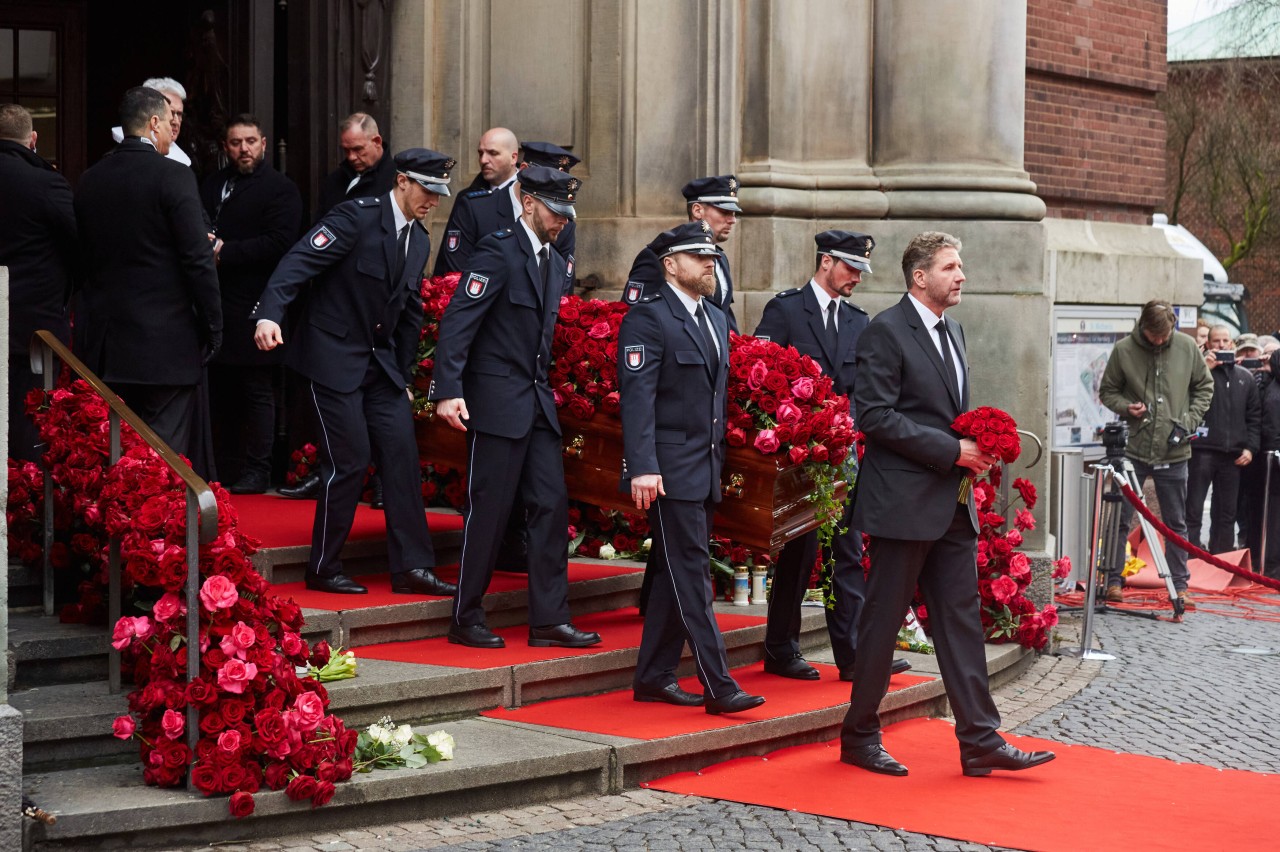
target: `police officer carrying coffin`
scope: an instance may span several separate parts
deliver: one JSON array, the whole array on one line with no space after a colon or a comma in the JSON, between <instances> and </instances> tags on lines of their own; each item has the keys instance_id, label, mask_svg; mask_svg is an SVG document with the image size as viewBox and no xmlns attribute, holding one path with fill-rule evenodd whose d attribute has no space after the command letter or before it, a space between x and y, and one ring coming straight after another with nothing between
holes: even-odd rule
<instances>
[{"instance_id":1,"label":"police officer carrying coffin","mask_svg":"<svg viewBox=\"0 0 1280 852\"><path fill-rule=\"evenodd\" d=\"M738 332L738 327L732 310L733 288L727 256L718 244L726 242L741 210L737 200L738 181L733 174L698 178L685 185L682 190L690 222L704 221L708 223L716 243L715 290L708 298L725 313L730 331ZM648 246L637 254L623 290L623 301L633 305L644 296L659 292L665 282L663 266Z\"/></svg>"},{"instance_id":2,"label":"police officer carrying coffin","mask_svg":"<svg viewBox=\"0 0 1280 852\"><path fill-rule=\"evenodd\" d=\"M708 545L715 506L721 498L720 482L725 424L729 345L727 317L708 298L716 289L713 229L705 222L683 224L658 236L648 247L662 267L665 285L633 306L624 318L618 338L619 374L624 451L621 488L629 491L638 509L647 510L652 531L654 582L633 681L634 700L703 707L709 714L733 713L761 705L765 698L744 693L729 673L725 647L713 614ZM681 690L674 675L685 641L690 645L704 696Z\"/></svg>"},{"instance_id":3,"label":"police officer carrying coffin","mask_svg":"<svg viewBox=\"0 0 1280 852\"><path fill-rule=\"evenodd\" d=\"M578 630L569 621L567 572L567 498L562 459L561 432L548 377L552 335L568 273L565 260L550 246L573 214L580 181L564 172L534 165L519 172L522 214L513 228L482 237L442 319L430 397L436 404L436 413L454 428L468 432L468 489L458 593L448 637L452 643L482 648L501 648L506 643L486 626L482 599L493 574L501 533L518 498L528 518L529 645L536 646L586 647L600 642L599 634Z\"/></svg>"},{"instance_id":4,"label":"police officer carrying coffin","mask_svg":"<svg viewBox=\"0 0 1280 852\"><path fill-rule=\"evenodd\" d=\"M437 257L433 274L440 275L469 269L469 261L481 238L496 231L514 229L516 220L520 218L522 207L520 187L513 178L495 187L478 188L461 194L455 202L446 226L445 241ZM569 172L581 159L563 148L546 142L528 142L521 145L516 171L535 165ZM568 265L568 287L572 286L574 261L573 257L576 246L576 223L569 219L553 244Z\"/></svg>"},{"instance_id":5,"label":"police officer carrying coffin","mask_svg":"<svg viewBox=\"0 0 1280 852\"><path fill-rule=\"evenodd\" d=\"M861 281L862 274L871 274L870 254L876 242L867 234L830 230L816 235L817 258L815 271L807 285L781 292L767 304L753 336L794 348L813 359L833 382L833 390L850 398L851 414L855 377L856 341L870 319L863 309L844 301ZM786 677L809 680L819 679L819 672L804 661L798 644L801 606L818 550L816 530L786 543L778 558L769 606L765 640L765 671ZM828 630L841 680L851 681L856 649L857 625L865 594L860 531L850 527L851 507L847 505L840 526L844 531L832 540L834 608L825 609ZM893 662L892 673L899 673L911 668L909 662L900 659Z\"/></svg>"},{"instance_id":6,"label":"police officer carrying coffin","mask_svg":"<svg viewBox=\"0 0 1280 852\"><path fill-rule=\"evenodd\" d=\"M322 487L317 501L306 587L336 593L360 594L368 590L343 574L339 555L351 528L372 446L384 483L391 583L393 592L452 596L457 588L434 576L435 557L423 509L409 390L423 315L419 291L420 276L430 251L430 237L421 223L447 190L454 160L434 151L414 147L395 155L396 186L385 196L341 202L286 254L269 280L256 310L255 343L265 351L285 343L281 330L286 309L309 279L315 278L294 338L286 348L286 363L311 381L311 393L320 426L319 459Z\"/></svg>"}]
</instances>

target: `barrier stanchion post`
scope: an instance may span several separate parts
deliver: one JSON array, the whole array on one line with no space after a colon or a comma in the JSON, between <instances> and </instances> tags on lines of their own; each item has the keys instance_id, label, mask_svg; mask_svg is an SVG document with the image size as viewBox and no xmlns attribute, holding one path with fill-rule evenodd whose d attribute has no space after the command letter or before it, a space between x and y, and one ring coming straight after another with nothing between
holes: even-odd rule
<instances>
[{"instance_id":1,"label":"barrier stanchion post","mask_svg":"<svg viewBox=\"0 0 1280 852\"><path fill-rule=\"evenodd\" d=\"M1105 563L1108 557L1109 541L1104 541L1103 530L1103 501L1104 491L1114 471L1110 465L1103 463L1094 466L1094 497L1090 531L1089 567L1085 579L1085 598L1080 646L1061 649L1058 654L1088 660L1114 660L1115 656L1092 648L1093 623L1097 594L1097 572L1106 568ZM1083 478L1088 479L1087 473Z\"/></svg>"},{"instance_id":2,"label":"barrier stanchion post","mask_svg":"<svg viewBox=\"0 0 1280 852\"><path fill-rule=\"evenodd\" d=\"M1280 460L1280 450L1273 450L1265 453L1265 470L1262 509L1260 518L1259 559L1260 564L1254 568L1257 573L1262 574L1266 572L1267 537L1269 509L1270 480L1274 461Z\"/></svg>"}]
</instances>

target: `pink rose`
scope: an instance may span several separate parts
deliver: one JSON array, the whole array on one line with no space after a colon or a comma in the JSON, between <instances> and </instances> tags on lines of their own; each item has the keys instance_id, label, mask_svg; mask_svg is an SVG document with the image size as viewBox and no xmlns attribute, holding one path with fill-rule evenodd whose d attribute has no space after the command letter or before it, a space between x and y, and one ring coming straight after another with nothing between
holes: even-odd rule
<instances>
[{"instance_id":1,"label":"pink rose","mask_svg":"<svg viewBox=\"0 0 1280 852\"><path fill-rule=\"evenodd\" d=\"M185 614L185 606L176 594L172 592L166 592L153 606L152 612L157 621L167 623L181 615Z\"/></svg>"},{"instance_id":2,"label":"pink rose","mask_svg":"<svg viewBox=\"0 0 1280 852\"><path fill-rule=\"evenodd\" d=\"M991 582L992 597L997 603L1006 604L1019 591L1016 582L1007 576L1002 576Z\"/></svg>"},{"instance_id":3,"label":"pink rose","mask_svg":"<svg viewBox=\"0 0 1280 852\"><path fill-rule=\"evenodd\" d=\"M1017 552L1011 555L1009 563L1009 576L1017 580L1029 580L1030 576L1030 563L1029 559L1025 553Z\"/></svg>"},{"instance_id":4,"label":"pink rose","mask_svg":"<svg viewBox=\"0 0 1280 852\"><path fill-rule=\"evenodd\" d=\"M219 736L217 742L219 750L229 753L234 753L238 751L241 746L242 735L239 730L231 729L222 732Z\"/></svg>"},{"instance_id":5,"label":"pink rose","mask_svg":"<svg viewBox=\"0 0 1280 852\"><path fill-rule=\"evenodd\" d=\"M780 447L780 443L776 436L775 430L771 429L764 429L759 432L756 437L753 444L754 448L760 452L766 454L771 454L777 452Z\"/></svg>"},{"instance_id":6,"label":"pink rose","mask_svg":"<svg viewBox=\"0 0 1280 852\"><path fill-rule=\"evenodd\" d=\"M794 397L801 400L807 400L812 398L815 387L814 380L808 376L803 376L794 380L791 385L791 392Z\"/></svg>"},{"instance_id":7,"label":"pink rose","mask_svg":"<svg viewBox=\"0 0 1280 852\"><path fill-rule=\"evenodd\" d=\"M179 738L183 735L185 728L185 715L175 710L169 709L164 712L161 724L162 731L168 739L175 740Z\"/></svg>"},{"instance_id":8,"label":"pink rose","mask_svg":"<svg viewBox=\"0 0 1280 852\"><path fill-rule=\"evenodd\" d=\"M608 322L597 322L591 327L587 333L589 338L598 339L603 339L609 337L612 331L611 327Z\"/></svg>"},{"instance_id":9,"label":"pink rose","mask_svg":"<svg viewBox=\"0 0 1280 852\"><path fill-rule=\"evenodd\" d=\"M305 730L313 730L324 719L324 703L316 693L308 691L298 695L294 704L294 709L297 715L298 726Z\"/></svg>"},{"instance_id":10,"label":"pink rose","mask_svg":"<svg viewBox=\"0 0 1280 852\"><path fill-rule=\"evenodd\" d=\"M118 650L122 650L129 645L134 637L141 640L151 637L153 630L153 624L147 616L136 617L124 616L117 623L113 631L113 647Z\"/></svg>"},{"instance_id":11,"label":"pink rose","mask_svg":"<svg viewBox=\"0 0 1280 852\"><path fill-rule=\"evenodd\" d=\"M246 651L254 645L257 637L254 629L240 620L221 641L220 648L227 657L238 657L243 659Z\"/></svg>"},{"instance_id":12,"label":"pink rose","mask_svg":"<svg viewBox=\"0 0 1280 852\"><path fill-rule=\"evenodd\" d=\"M227 577L220 575L215 575L208 578L203 585L199 594L202 603L210 612L222 609L227 609L235 605L239 599L239 595L235 586Z\"/></svg>"},{"instance_id":13,"label":"pink rose","mask_svg":"<svg viewBox=\"0 0 1280 852\"><path fill-rule=\"evenodd\" d=\"M794 424L803 418L803 414L799 408L790 400L785 400L779 403L776 413L779 423Z\"/></svg>"},{"instance_id":14,"label":"pink rose","mask_svg":"<svg viewBox=\"0 0 1280 852\"><path fill-rule=\"evenodd\" d=\"M769 372L767 366L761 361L756 361L751 367L747 378L747 382L750 389L755 390L762 386Z\"/></svg>"},{"instance_id":15,"label":"pink rose","mask_svg":"<svg viewBox=\"0 0 1280 852\"><path fill-rule=\"evenodd\" d=\"M112 727L114 736L123 740L127 740L132 737L136 729L136 724L132 717L128 715L123 715L114 719Z\"/></svg>"},{"instance_id":16,"label":"pink rose","mask_svg":"<svg viewBox=\"0 0 1280 852\"><path fill-rule=\"evenodd\" d=\"M246 684L253 680L257 673L257 666L253 663L244 662L238 659L229 659L218 671L218 685L224 691L237 694L242 694Z\"/></svg>"}]
</instances>

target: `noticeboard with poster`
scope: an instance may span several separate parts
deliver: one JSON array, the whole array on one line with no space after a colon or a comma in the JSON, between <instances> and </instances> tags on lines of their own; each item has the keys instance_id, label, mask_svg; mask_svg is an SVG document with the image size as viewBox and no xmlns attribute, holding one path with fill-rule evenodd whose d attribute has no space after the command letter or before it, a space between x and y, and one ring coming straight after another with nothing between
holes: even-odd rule
<instances>
[{"instance_id":1,"label":"noticeboard with poster","mask_svg":"<svg viewBox=\"0 0 1280 852\"><path fill-rule=\"evenodd\" d=\"M1134 306L1059 306L1054 308L1052 357L1053 371L1051 385L1053 412L1052 449L1062 450L1100 445L1102 427L1116 417L1100 402L1098 392L1104 369L1116 342L1131 333L1141 308ZM1194 307L1175 307L1180 330L1194 328L1197 312Z\"/></svg>"}]
</instances>

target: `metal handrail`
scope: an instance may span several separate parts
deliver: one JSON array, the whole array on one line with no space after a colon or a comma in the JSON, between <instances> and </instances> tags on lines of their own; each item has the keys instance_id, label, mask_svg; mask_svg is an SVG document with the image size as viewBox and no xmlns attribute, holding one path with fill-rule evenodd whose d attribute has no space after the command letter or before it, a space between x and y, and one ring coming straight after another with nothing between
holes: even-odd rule
<instances>
[{"instance_id":1,"label":"metal handrail","mask_svg":"<svg viewBox=\"0 0 1280 852\"><path fill-rule=\"evenodd\" d=\"M199 546L213 541L218 531L218 511L215 497L209 485L170 447L99 378L90 370L49 330L38 330L32 338L30 352L32 373L43 376L43 386L46 392L52 391L56 375L54 364L55 356L99 395L109 407L109 465L117 464L121 455L120 422L128 424L185 485L187 573L186 586L187 624L187 678L190 683L200 672L199 633ZM43 578L45 615L52 615L54 606L53 570L50 555L53 542L53 483L50 473L46 468L44 478ZM108 620L112 627L121 616L120 538L112 535L109 543ZM120 652L109 644L109 692L118 693L121 688ZM189 704L187 710L187 742L194 753L199 734L197 707Z\"/></svg>"}]
</instances>

